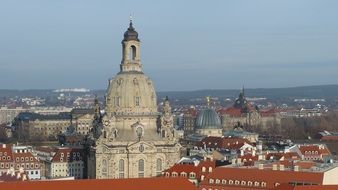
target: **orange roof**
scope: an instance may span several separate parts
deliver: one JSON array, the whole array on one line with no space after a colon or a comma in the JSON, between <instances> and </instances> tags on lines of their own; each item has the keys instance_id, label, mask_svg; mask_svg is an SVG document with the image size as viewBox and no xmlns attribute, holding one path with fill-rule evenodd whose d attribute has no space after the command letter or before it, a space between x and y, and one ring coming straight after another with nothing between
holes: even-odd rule
<instances>
[{"instance_id":1,"label":"orange roof","mask_svg":"<svg viewBox=\"0 0 338 190\"><path fill-rule=\"evenodd\" d=\"M175 172L179 174L183 172L187 173L188 174L192 172L195 173L197 179L201 179L201 175L206 175L208 172L208 168L210 167L214 169L216 166L216 162L213 160L208 159L206 160L201 160L197 166L196 166L192 164L176 164L170 168L164 171L164 176L166 172L172 173ZM204 172L202 172L202 167L206 167L206 171Z\"/></svg>"},{"instance_id":2,"label":"orange roof","mask_svg":"<svg viewBox=\"0 0 338 190\"><path fill-rule=\"evenodd\" d=\"M25 153L13 153L13 158L16 163L20 162L24 163L29 162L29 163L34 162L38 162L38 160L33 156L31 152L27 152ZM16 158L19 158L17 161ZM25 159L28 158L28 161ZM24 159L21 159L22 158Z\"/></svg>"},{"instance_id":3,"label":"orange roof","mask_svg":"<svg viewBox=\"0 0 338 190\"><path fill-rule=\"evenodd\" d=\"M57 190L63 189L80 190L92 189L103 190L131 190L135 189L140 190L155 190L159 189L164 190L173 190L177 189L194 190L198 189L190 182L186 179L182 178L135 178L133 179L117 179L97 180L99 179L91 180L81 180L59 181L46 181L16 182L0 183L0 189L15 189L36 190L40 189Z\"/></svg>"},{"instance_id":4,"label":"orange roof","mask_svg":"<svg viewBox=\"0 0 338 190\"><path fill-rule=\"evenodd\" d=\"M294 186L287 184L283 184L279 186L272 190L336 190L338 189L338 185L304 185Z\"/></svg>"},{"instance_id":5,"label":"orange roof","mask_svg":"<svg viewBox=\"0 0 338 190\"><path fill-rule=\"evenodd\" d=\"M311 153L311 155L313 151L316 152L316 150L318 154L329 155L330 153L328 149L327 150L326 146L322 145L301 145L300 144L299 149L303 155L306 155Z\"/></svg>"},{"instance_id":6,"label":"orange roof","mask_svg":"<svg viewBox=\"0 0 338 190\"><path fill-rule=\"evenodd\" d=\"M314 172L288 171L272 170L262 169L264 170L249 168L239 168L221 167L217 167L211 174L207 176L207 179L201 182L200 186L206 188L206 189L210 188L214 189L215 188L221 189L220 186L235 186L235 184L231 185L227 184L224 185L220 184L209 184L209 179L217 179L222 180L224 179L228 181L233 180L234 184L237 179L240 182L244 181L247 182L249 181L254 182L256 181L260 183L265 182L266 184L266 188L274 188L276 183L280 183L278 184L293 182L293 181L313 183L318 184L322 184L323 178L323 172Z\"/></svg>"},{"instance_id":7,"label":"orange roof","mask_svg":"<svg viewBox=\"0 0 338 190\"><path fill-rule=\"evenodd\" d=\"M330 141L338 141L338 136L335 136L331 135L329 136L325 136L321 137L321 140L327 141L325 140Z\"/></svg>"},{"instance_id":8,"label":"orange roof","mask_svg":"<svg viewBox=\"0 0 338 190\"><path fill-rule=\"evenodd\" d=\"M200 147L204 148L204 146L207 148L211 148L228 149L238 149L244 145L245 143L247 144L251 144L249 140L241 138L225 137L220 137L208 136L210 137L206 137L201 141L197 143L197 146Z\"/></svg>"},{"instance_id":9,"label":"orange roof","mask_svg":"<svg viewBox=\"0 0 338 190\"><path fill-rule=\"evenodd\" d=\"M12 146L8 144L0 144L0 162L13 162L13 157Z\"/></svg>"},{"instance_id":10,"label":"orange roof","mask_svg":"<svg viewBox=\"0 0 338 190\"><path fill-rule=\"evenodd\" d=\"M52 161L54 162L69 162L83 160L84 156L84 154L83 149L77 148L58 148L57 150L56 148L56 153L53 158ZM69 158L69 160L66 159ZM62 157L62 161L61 160Z\"/></svg>"},{"instance_id":11,"label":"orange roof","mask_svg":"<svg viewBox=\"0 0 338 190\"><path fill-rule=\"evenodd\" d=\"M295 152L288 152L286 153L268 153L266 156L266 160L279 160L283 158L286 160L290 159L295 160L296 160L300 159L299 155Z\"/></svg>"},{"instance_id":12,"label":"orange roof","mask_svg":"<svg viewBox=\"0 0 338 190\"><path fill-rule=\"evenodd\" d=\"M219 113L217 114L224 115L229 115L233 117L240 117L242 116L242 112L240 108L239 108L229 107L231 108L221 109L217 111Z\"/></svg>"}]
</instances>

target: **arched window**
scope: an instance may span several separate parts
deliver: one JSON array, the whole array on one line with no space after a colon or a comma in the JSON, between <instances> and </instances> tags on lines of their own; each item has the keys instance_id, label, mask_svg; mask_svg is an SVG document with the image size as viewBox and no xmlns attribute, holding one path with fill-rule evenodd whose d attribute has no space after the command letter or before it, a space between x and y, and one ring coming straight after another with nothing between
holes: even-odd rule
<instances>
[{"instance_id":1,"label":"arched window","mask_svg":"<svg viewBox=\"0 0 338 190\"><path fill-rule=\"evenodd\" d=\"M124 167L125 163L124 165L124 160L122 159L120 160L119 161L119 178L124 178Z\"/></svg>"},{"instance_id":2,"label":"arched window","mask_svg":"<svg viewBox=\"0 0 338 190\"><path fill-rule=\"evenodd\" d=\"M131 47L130 45L129 54L129 60L135 60L136 56L136 48L133 44Z\"/></svg>"},{"instance_id":3,"label":"arched window","mask_svg":"<svg viewBox=\"0 0 338 190\"><path fill-rule=\"evenodd\" d=\"M141 158L138 162L138 176L139 178L143 178L144 176L144 160L142 159Z\"/></svg>"},{"instance_id":4,"label":"arched window","mask_svg":"<svg viewBox=\"0 0 338 190\"><path fill-rule=\"evenodd\" d=\"M102 161L102 167L101 165L102 171L102 176L103 178L107 178L108 172L108 165L106 160L104 158Z\"/></svg>"},{"instance_id":5,"label":"arched window","mask_svg":"<svg viewBox=\"0 0 338 190\"><path fill-rule=\"evenodd\" d=\"M162 159L160 158L159 157L156 161L156 170L157 176L161 175L162 171Z\"/></svg>"}]
</instances>

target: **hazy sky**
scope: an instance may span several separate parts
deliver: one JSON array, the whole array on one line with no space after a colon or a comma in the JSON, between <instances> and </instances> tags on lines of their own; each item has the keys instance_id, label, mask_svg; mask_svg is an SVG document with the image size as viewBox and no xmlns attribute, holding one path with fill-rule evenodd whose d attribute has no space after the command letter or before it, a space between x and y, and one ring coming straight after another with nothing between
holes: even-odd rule
<instances>
[{"instance_id":1,"label":"hazy sky","mask_svg":"<svg viewBox=\"0 0 338 190\"><path fill-rule=\"evenodd\" d=\"M216 89L240 88L244 84L247 88L270 87L280 87L338 83L338 0L200 0L168 0L164 1L126 0L117 1L108 0L0 0L0 89L63 88L83 87L93 89L106 89L107 80L118 72L121 59L121 41L129 21L129 14L133 14L135 27L142 42L141 57L144 72L154 80L156 89L161 91L172 90Z\"/></svg>"}]
</instances>

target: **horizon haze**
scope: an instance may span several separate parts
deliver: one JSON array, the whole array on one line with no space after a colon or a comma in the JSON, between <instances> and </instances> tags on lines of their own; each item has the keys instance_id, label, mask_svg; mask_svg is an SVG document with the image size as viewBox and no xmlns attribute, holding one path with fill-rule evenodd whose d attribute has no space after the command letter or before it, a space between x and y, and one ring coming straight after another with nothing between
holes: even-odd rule
<instances>
[{"instance_id":1,"label":"horizon haze","mask_svg":"<svg viewBox=\"0 0 338 190\"><path fill-rule=\"evenodd\" d=\"M216 1L212 3L204 1L186 1L182 2L177 0L165 2L139 1L112 1L104 0L97 2L87 0L59 1L43 0L23 1L2 0L0 4L0 89L49 89L72 88L106 89L109 79L118 72L122 54L121 41L129 23L129 14L133 15L133 23L141 41L141 61L143 65L143 71L155 81L156 91L179 91L209 89L240 89L244 84L246 88L275 88L334 84L338 84L338 24L336 20L338 16L338 1L301 0L297 1L287 0L270 1L256 0Z\"/></svg>"}]
</instances>

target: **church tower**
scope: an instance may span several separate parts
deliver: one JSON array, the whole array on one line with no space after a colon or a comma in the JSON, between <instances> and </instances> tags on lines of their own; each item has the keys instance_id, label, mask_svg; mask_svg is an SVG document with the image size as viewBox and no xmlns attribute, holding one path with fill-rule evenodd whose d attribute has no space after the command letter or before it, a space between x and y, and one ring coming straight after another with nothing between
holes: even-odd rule
<instances>
[{"instance_id":1,"label":"church tower","mask_svg":"<svg viewBox=\"0 0 338 190\"><path fill-rule=\"evenodd\" d=\"M131 20L129 26L122 41L122 60L120 66L120 70L116 76L109 80L106 96L105 113L94 122L94 129L87 139L88 159L88 174L89 178L97 178L101 179L110 178L125 178L154 177L161 174L163 170L170 167L180 159L180 152L181 146L178 142L178 136L173 127L173 119L168 98L165 101L165 108L162 113L158 112L156 93L152 80L143 73L140 58L140 40Z\"/></svg>"}]
</instances>

